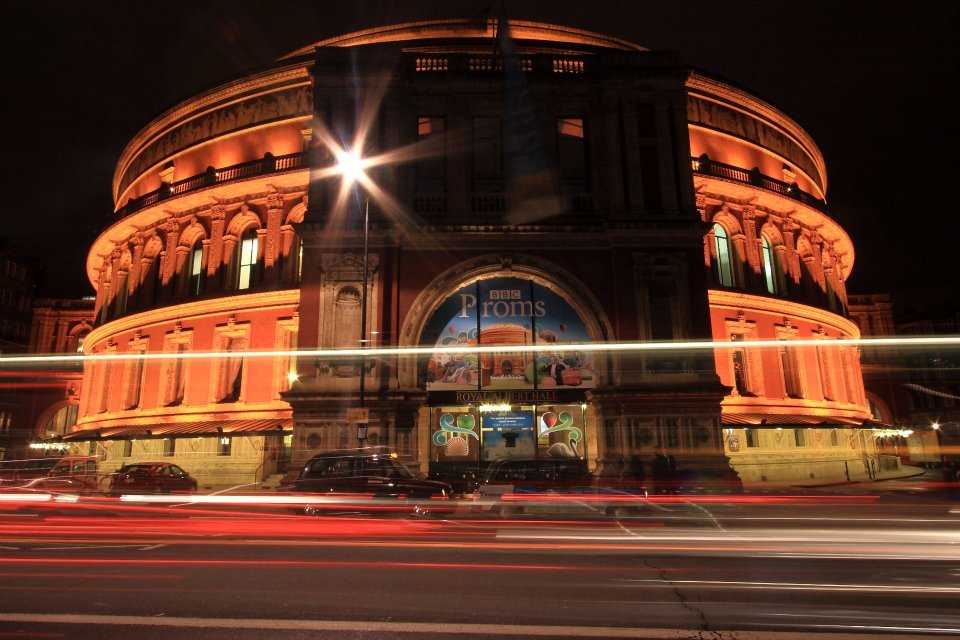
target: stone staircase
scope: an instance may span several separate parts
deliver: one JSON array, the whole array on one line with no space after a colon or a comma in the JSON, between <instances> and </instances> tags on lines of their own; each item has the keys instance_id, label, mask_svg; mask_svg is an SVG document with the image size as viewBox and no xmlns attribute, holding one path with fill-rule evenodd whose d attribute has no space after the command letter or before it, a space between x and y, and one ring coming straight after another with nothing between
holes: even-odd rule
<instances>
[{"instance_id":1,"label":"stone staircase","mask_svg":"<svg viewBox=\"0 0 960 640\"><path fill-rule=\"evenodd\" d=\"M285 473L276 473L267 476L260 484L259 489L265 491L276 491L279 489L281 480L284 478Z\"/></svg>"}]
</instances>

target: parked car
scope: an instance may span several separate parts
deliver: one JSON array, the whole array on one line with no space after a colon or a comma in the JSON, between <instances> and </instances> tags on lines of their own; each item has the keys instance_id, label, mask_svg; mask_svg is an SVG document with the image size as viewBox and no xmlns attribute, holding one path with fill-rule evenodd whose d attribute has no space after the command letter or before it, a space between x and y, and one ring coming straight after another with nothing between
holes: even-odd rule
<instances>
[{"instance_id":1,"label":"parked car","mask_svg":"<svg viewBox=\"0 0 960 640\"><path fill-rule=\"evenodd\" d=\"M44 477L68 477L77 478L94 486L97 482L98 472L98 458L94 456L66 456L58 458L42 458L19 460L13 460L0 462L0 484L18 485L32 479Z\"/></svg>"},{"instance_id":2,"label":"parked car","mask_svg":"<svg viewBox=\"0 0 960 640\"><path fill-rule=\"evenodd\" d=\"M429 479L446 483L452 486L454 493L454 497L462 497L475 493L483 477L483 473L480 469L477 462L435 462L430 465Z\"/></svg>"},{"instance_id":3,"label":"parked car","mask_svg":"<svg viewBox=\"0 0 960 640\"><path fill-rule=\"evenodd\" d=\"M448 483L421 479L402 463L394 453L378 449L368 450L359 450L326 452L314 456L302 468L299 475L289 486L289 490L296 493L317 494L361 494L374 498L404 499L411 510L422 515L453 509L449 504L442 506L437 501L448 500L453 494L452 487ZM309 514L316 514L326 511L319 502L316 506L308 505L304 511ZM364 505L359 503L350 505L350 510L364 511Z\"/></svg>"},{"instance_id":4,"label":"parked car","mask_svg":"<svg viewBox=\"0 0 960 640\"><path fill-rule=\"evenodd\" d=\"M480 511L497 514L505 517L519 515L534 508L553 512L566 511L575 508L597 514L625 515L645 509L645 493L641 487L614 482L607 476L599 476L591 473L585 461L578 458L545 458L541 459L516 459L497 461L489 466L479 486L476 496ZM567 495L572 497L571 502L539 502L534 498L538 495ZM516 498L522 495L530 499Z\"/></svg>"},{"instance_id":5,"label":"parked car","mask_svg":"<svg viewBox=\"0 0 960 640\"><path fill-rule=\"evenodd\" d=\"M144 494L193 493L198 489L198 482L187 472L177 465L164 462L139 462L124 465L112 476L110 486L110 495L118 496L125 494Z\"/></svg>"},{"instance_id":6,"label":"parked car","mask_svg":"<svg viewBox=\"0 0 960 640\"><path fill-rule=\"evenodd\" d=\"M15 484L7 484L0 486L0 493L7 494L65 494L85 496L93 495L96 491L96 485L84 479L66 476L57 477L41 476Z\"/></svg>"}]
</instances>

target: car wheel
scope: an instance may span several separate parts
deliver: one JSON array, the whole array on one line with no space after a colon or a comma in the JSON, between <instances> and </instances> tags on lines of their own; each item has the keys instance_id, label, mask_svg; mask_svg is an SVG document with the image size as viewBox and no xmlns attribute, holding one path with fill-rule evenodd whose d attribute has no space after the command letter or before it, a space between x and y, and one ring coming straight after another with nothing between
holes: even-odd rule
<instances>
[{"instance_id":1,"label":"car wheel","mask_svg":"<svg viewBox=\"0 0 960 640\"><path fill-rule=\"evenodd\" d=\"M523 512L523 507L519 505L511 504L500 506L498 511L500 518L511 518L520 516Z\"/></svg>"}]
</instances>

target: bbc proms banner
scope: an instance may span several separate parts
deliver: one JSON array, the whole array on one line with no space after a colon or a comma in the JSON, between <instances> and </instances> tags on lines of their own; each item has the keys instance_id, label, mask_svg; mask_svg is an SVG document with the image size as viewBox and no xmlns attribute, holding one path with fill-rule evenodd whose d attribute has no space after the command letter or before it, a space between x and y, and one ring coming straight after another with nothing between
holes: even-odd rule
<instances>
[{"instance_id":1,"label":"bbc proms banner","mask_svg":"<svg viewBox=\"0 0 960 640\"><path fill-rule=\"evenodd\" d=\"M433 390L478 389L490 390L511 389L592 388L596 382L593 354L565 348L565 344L589 342L590 337L582 320L565 299L547 287L519 278L492 278L464 286L442 303L429 319L420 344L447 348L462 347L462 352L433 354L425 364L426 388ZM479 354L470 349L477 346L503 345L503 351ZM535 345L536 352L510 352L510 345Z\"/></svg>"}]
</instances>

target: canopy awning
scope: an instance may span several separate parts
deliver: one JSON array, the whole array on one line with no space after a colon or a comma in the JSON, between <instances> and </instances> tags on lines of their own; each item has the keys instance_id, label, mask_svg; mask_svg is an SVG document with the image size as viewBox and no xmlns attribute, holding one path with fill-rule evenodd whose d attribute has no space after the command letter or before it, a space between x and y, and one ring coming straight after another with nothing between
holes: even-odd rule
<instances>
[{"instance_id":1,"label":"canopy awning","mask_svg":"<svg viewBox=\"0 0 960 640\"><path fill-rule=\"evenodd\" d=\"M160 423L86 429L66 434L61 438L65 441L80 441L126 439L171 438L190 437L213 437L225 435L265 435L292 432L292 419L263 419L261 420L227 420L181 423Z\"/></svg>"},{"instance_id":2,"label":"canopy awning","mask_svg":"<svg viewBox=\"0 0 960 640\"><path fill-rule=\"evenodd\" d=\"M768 428L797 427L821 427L862 426L865 421L857 419L832 416L817 416L793 414L745 413L737 413L735 414L723 414L721 420L724 425L746 426Z\"/></svg>"}]
</instances>

